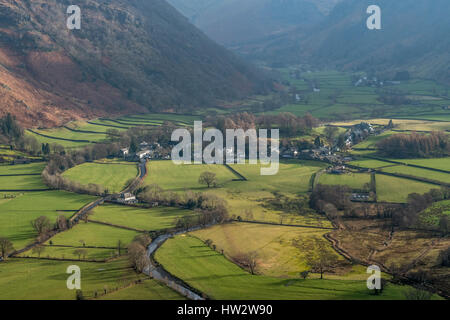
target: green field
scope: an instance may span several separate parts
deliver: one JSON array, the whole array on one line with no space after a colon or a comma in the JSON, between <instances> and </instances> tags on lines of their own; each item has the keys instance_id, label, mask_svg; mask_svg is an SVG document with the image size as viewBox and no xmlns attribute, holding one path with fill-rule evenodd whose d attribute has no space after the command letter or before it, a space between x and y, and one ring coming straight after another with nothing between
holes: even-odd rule
<instances>
[{"instance_id":1,"label":"green field","mask_svg":"<svg viewBox=\"0 0 450 320\"><path fill-rule=\"evenodd\" d=\"M0 176L0 190L38 190L49 189L43 182L40 176L9 176L11 177Z\"/></svg>"},{"instance_id":2,"label":"green field","mask_svg":"<svg viewBox=\"0 0 450 320\"><path fill-rule=\"evenodd\" d=\"M13 242L15 249L21 249L34 240L37 235L31 226L31 222L40 216L47 216L51 222L55 222L58 215L62 214L67 217L71 216L82 207L96 198L94 197L85 195L81 195L60 191L47 191L43 192L37 192L17 194L15 198L0 201L0 236L9 238Z\"/></svg>"},{"instance_id":3,"label":"green field","mask_svg":"<svg viewBox=\"0 0 450 320\"><path fill-rule=\"evenodd\" d=\"M0 274L5 275L0 277L0 299L17 300L75 300L75 290L68 290L66 283L69 276L66 272L67 268L75 263L73 262L68 262L17 258L13 258L4 263L0 263ZM105 263L98 263L76 262L81 270L81 288L85 298L94 298L94 292L102 293L105 288L108 291L128 285L139 279L145 279L144 275L138 275L128 266L128 262L124 259L119 259ZM152 297L151 291L146 296Z\"/></svg>"},{"instance_id":4,"label":"green field","mask_svg":"<svg viewBox=\"0 0 450 320\"><path fill-rule=\"evenodd\" d=\"M46 245L43 252L41 252L40 257L38 253L31 250L22 253L18 256L20 257L49 258L62 260L67 259L76 259L101 261L112 258L118 253L118 249L114 248L107 249L105 248L81 248L71 247L62 247ZM75 251L79 249L82 249L86 251L86 255L80 257ZM125 254L126 250L122 248L121 250L121 254ZM78 244L79 247L82 244Z\"/></svg>"},{"instance_id":5,"label":"green field","mask_svg":"<svg viewBox=\"0 0 450 320\"><path fill-rule=\"evenodd\" d=\"M291 244L293 240L309 241L313 236L322 239L325 245L331 249L330 243L322 236L330 231L317 229L280 226L251 224L245 223L232 223L212 227L190 233L194 236L204 241L208 239L212 240L218 252L223 249L227 257L232 257L242 253L257 252L260 265L258 272L265 275L271 276L297 278L300 271L308 270L304 256L300 251ZM344 259L336 253L336 258ZM348 267L350 270L350 263Z\"/></svg>"},{"instance_id":6,"label":"green field","mask_svg":"<svg viewBox=\"0 0 450 320\"><path fill-rule=\"evenodd\" d=\"M0 166L0 175L11 175L30 174L41 174L41 173L44 169L46 165L47 164L43 162L40 162L36 163L27 164L15 165L4 165Z\"/></svg>"},{"instance_id":7,"label":"green field","mask_svg":"<svg viewBox=\"0 0 450 320\"><path fill-rule=\"evenodd\" d=\"M218 185L220 187L238 177L223 165L184 165L186 164L176 165L171 161L152 161L147 165L149 173L145 181L145 185L157 184L165 190L175 191L194 190L204 190L208 189L206 185L202 185L198 183L199 176L206 171L212 172L216 174Z\"/></svg>"},{"instance_id":8,"label":"green field","mask_svg":"<svg viewBox=\"0 0 450 320\"><path fill-rule=\"evenodd\" d=\"M138 173L138 170L135 163L126 164L114 163L109 164L91 163L85 163L70 169L63 173L63 177L68 178L69 180L77 182L83 185L94 184L100 185L107 189L111 193L116 193L122 191L126 187L128 182L136 177Z\"/></svg>"},{"instance_id":9,"label":"green field","mask_svg":"<svg viewBox=\"0 0 450 320\"><path fill-rule=\"evenodd\" d=\"M83 246L83 242L86 246L105 247L112 248L117 247L119 239L124 247L127 246L139 233L139 232L113 227L89 222L87 223L81 222L71 229L67 231L58 234L51 239L53 245L61 245L78 247ZM49 245L49 242L45 243Z\"/></svg>"},{"instance_id":10,"label":"green field","mask_svg":"<svg viewBox=\"0 0 450 320\"><path fill-rule=\"evenodd\" d=\"M348 173L340 175L334 174L322 174L319 179L319 184L332 185L344 185L356 190L363 190L366 184L369 184L371 180L370 174L364 173Z\"/></svg>"},{"instance_id":11,"label":"green field","mask_svg":"<svg viewBox=\"0 0 450 320\"><path fill-rule=\"evenodd\" d=\"M375 169L381 168L389 166L394 166L395 164L378 160L374 160L371 159L367 160L358 160L350 162L349 164L352 165L364 168L368 168Z\"/></svg>"},{"instance_id":12,"label":"green field","mask_svg":"<svg viewBox=\"0 0 450 320\"><path fill-rule=\"evenodd\" d=\"M71 149L76 149L85 147L85 146L90 144L91 143L82 142L78 142L62 140L45 137L36 134L29 131L25 131L25 134L29 136L33 137L37 140L39 144L43 144L47 143L51 145L53 144L57 144L63 146L64 148Z\"/></svg>"},{"instance_id":13,"label":"green field","mask_svg":"<svg viewBox=\"0 0 450 320\"><path fill-rule=\"evenodd\" d=\"M382 171L390 173L394 173L411 176L418 177L450 184L450 174L429 170L412 167L399 165L400 166L395 166L383 168Z\"/></svg>"},{"instance_id":14,"label":"green field","mask_svg":"<svg viewBox=\"0 0 450 320\"><path fill-rule=\"evenodd\" d=\"M394 160L403 163L415 165L443 170L450 171L450 158L435 158L431 159L406 159Z\"/></svg>"},{"instance_id":15,"label":"green field","mask_svg":"<svg viewBox=\"0 0 450 320\"><path fill-rule=\"evenodd\" d=\"M294 280L263 276L253 276L229 261L222 255L208 248L198 238L178 236L167 241L156 253L156 258L169 272L185 281L191 286L205 293L213 299L227 299L231 300L246 299L271 300L281 299L292 300L311 299L315 300L330 299L404 299L403 291L405 287L389 284L380 296L371 295L367 288L365 280L344 280L318 279Z\"/></svg>"},{"instance_id":16,"label":"green field","mask_svg":"<svg viewBox=\"0 0 450 320\"><path fill-rule=\"evenodd\" d=\"M174 227L176 219L183 216L195 214L194 212L177 208L167 208L159 207L148 209L117 205L105 204L98 207L93 210L90 219L115 225L124 226L140 230L150 230L155 231Z\"/></svg>"},{"instance_id":17,"label":"green field","mask_svg":"<svg viewBox=\"0 0 450 320\"><path fill-rule=\"evenodd\" d=\"M429 184L400 178L377 174L376 177L376 183L377 197L378 201L385 202L403 203L406 202L408 195L412 193L416 193L423 194L427 192L432 189L437 189L440 187Z\"/></svg>"},{"instance_id":18,"label":"green field","mask_svg":"<svg viewBox=\"0 0 450 320\"><path fill-rule=\"evenodd\" d=\"M98 299L100 300L185 300L185 298L174 291L170 289L164 285L154 280L146 280L141 283L131 286L132 287L122 289L103 296Z\"/></svg>"}]
</instances>

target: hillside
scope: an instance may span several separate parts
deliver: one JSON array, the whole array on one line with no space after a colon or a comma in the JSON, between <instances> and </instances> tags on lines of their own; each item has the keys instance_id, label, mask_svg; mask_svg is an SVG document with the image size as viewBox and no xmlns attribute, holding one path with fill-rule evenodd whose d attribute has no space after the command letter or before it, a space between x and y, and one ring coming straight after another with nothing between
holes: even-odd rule
<instances>
[{"instance_id":1,"label":"hillside","mask_svg":"<svg viewBox=\"0 0 450 320\"><path fill-rule=\"evenodd\" d=\"M16 1L0 0L0 116L8 112L14 114L22 124L28 127L58 125L70 120L100 116L151 111L187 111L192 108L214 104L219 100L236 99L265 90L265 84L257 72L230 53L210 40L163 0L139 0L123 1L81 0L77 2L82 12L81 30L70 31L66 28L67 8L71 3L59 0L22 0Z\"/></svg>"},{"instance_id":2,"label":"hillside","mask_svg":"<svg viewBox=\"0 0 450 320\"><path fill-rule=\"evenodd\" d=\"M173 5L211 38L220 43L229 46L244 43L251 42L270 35L277 34L291 30L296 27L303 27L312 25L321 20L330 9L338 0L329 1L317 0L167 0Z\"/></svg>"},{"instance_id":3,"label":"hillside","mask_svg":"<svg viewBox=\"0 0 450 320\"><path fill-rule=\"evenodd\" d=\"M404 0L398 1L382 0L376 1L382 10L382 30L376 31L371 31L366 28L366 8L374 2L367 0L344 0L336 6L326 18L312 29L299 28L279 35L269 37L251 45L244 45L237 49L252 58L265 60L271 63L278 63L288 64L308 62L317 66L335 67L346 70L361 70L379 72L388 72L394 75L396 71L408 70L416 76L439 79L450 83L450 74L449 70L450 60L450 39L448 35L450 24L448 17L450 10L450 2L446 0L437 0L432 2L425 0Z\"/></svg>"}]
</instances>

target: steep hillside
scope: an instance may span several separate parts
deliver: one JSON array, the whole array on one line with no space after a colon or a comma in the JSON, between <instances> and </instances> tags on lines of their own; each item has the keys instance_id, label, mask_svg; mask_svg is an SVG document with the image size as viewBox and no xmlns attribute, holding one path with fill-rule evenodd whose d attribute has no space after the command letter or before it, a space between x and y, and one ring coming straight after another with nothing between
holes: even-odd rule
<instances>
[{"instance_id":1,"label":"steep hillside","mask_svg":"<svg viewBox=\"0 0 450 320\"><path fill-rule=\"evenodd\" d=\"M229 100L264 91L266 84L255 70L209 39L173 8L163 0L79 0L76 4L80 6L82 15L81 30L70 31L66 28L67 8L72 2L64 0L0 0L0 115L11 112L26 126L46 126L60 124L69 120L105 115L154 111L183 111L215 103L219 99Z\"/></svg>"},{"instance_id":2,"label":"steep hillside","mask_svg":"<svg viewBox=\"0 0 450 320\"><path fill-rule=\"evenodd\" d=\"M327 12L332 4L339 0L328 1L326 2L319 0L167 0L210 37L219 43L229 46L244 43L251 42L270 35L281 33L299 26L308 26L316 23L322 19L324 12Z\"/></svg>"},{"instance_id":3,"label":"steep hillside","mask_svg":"<svg viewBox=\"0 0 450 320\"><path fill-rule=\"evenodd\" d=\"M371 31L366 28L366 8L374 2L367 0L345 0L336 6L329 16L314 28L306 31L302 28L271 37L250 46L241 46L238 50L246 53L253 58L262 59L267 61L287 64L309 62L315 65L330 66L347 69L395 72L401 70L408 70L417 76L431 77L450 82L449 68L450 64L450 21L447 17L450 13L450 2L446 0L401 0L397 1L383 0L375 1L382 9L382 30Z\"/></svg>"}]
</instances>

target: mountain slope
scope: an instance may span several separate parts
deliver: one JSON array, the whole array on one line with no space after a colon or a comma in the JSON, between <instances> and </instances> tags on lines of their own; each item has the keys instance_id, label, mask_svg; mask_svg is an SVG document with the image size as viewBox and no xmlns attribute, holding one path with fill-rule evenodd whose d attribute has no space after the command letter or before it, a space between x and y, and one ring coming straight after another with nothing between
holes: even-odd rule
<instances>
[{"instance_id":1,"label":"mountain slope","mask_svg":"<svg viewBox=\"0 0 450 320\"><path fill-rule=\"evenodd\" d=\"M311 25L319 21L323 18L323 12L327 12L332 4L340 0L334 0L325 2L320 0L167 0L173 5L211 38L218 42L228 46L249 42L259 39L266 36L290 30L295 27L302 26ZM320 4L320 9L316 6Z\"/></svg>"},{"instance_id":2,"label":"mountain slope","mask_svg":"<svg viewBox=\"0 0 450 320\"><path fill-rule=\"evenodd\" d=\"M209 39L166 2L162 0L78 0L82 15L81 30L70 31L66 28L67 8L72 3L64 0L26 0L18 1L0 0L0 115L11 111L25 126L42 126L57 125L70 120L97 116L148 111L186 111L192 108L216 103L217 99L235 99L266 90L266 84L255 70Z\"/></svg>"},{"instance_id":3,"label":"mountain slope","mask_svg":"<svg viewBox=\"0 0 450 320\"><path fill-rule=\"evenodd\" d=\"M317 65L338 67L344 69L350 69L394 72L400 70L408 70L418 76L435 78L446 81L450 81L449 71L450 59L450 21L447 17L450 13L450 2L446 0L436 0L432 2L425 0L378 0L377 4L382 8L382 30L371 31L366 28L366 8L374 2L367 0L345 0L336 6L329 16L322 22L307 32L302 28L269 38L247 47L243 46L238 49L243 52L247 52L251 57L268 61L289 64L307 62Z\"/></svg>"}]
</instances>

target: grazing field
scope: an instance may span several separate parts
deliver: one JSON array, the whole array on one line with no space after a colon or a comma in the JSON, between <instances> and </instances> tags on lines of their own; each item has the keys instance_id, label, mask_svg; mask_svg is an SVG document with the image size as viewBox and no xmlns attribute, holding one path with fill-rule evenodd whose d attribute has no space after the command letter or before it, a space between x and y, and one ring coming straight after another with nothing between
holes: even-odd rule
<instances>
[{"instance_id":1,"label":"grazing field","mask_svg":"<svg viewBox=\"0 0 450 320\"><path fill-rule=\"evenodd\" d=\"M370 159L368 160L358 160L350 162L349 164L352 165L360 167L365 168L377 169L390 166L394 166L395 164L378 160L374 160Z\"/></svg>"},{"instance_id":2,"label":"grazing field","mask_svg":"<svg viewBox=\"0 0 450 320\"><path fill-rule=\"evenodd\" d=\"M70 169L63 173L63 177L68 178L69 180L77 182L83 185L94 184L100 185L107 189L111 193L116 193L122 191L127 185L130 180L135 178L138 174L138 170L135 163L124 164L118 163L119 164L112 163L108 164L94 163L85 163Z\"/></svg>"},{"instance_id":3,"label":"grazing field","mask_svg":"<svg viewBox=\"0 0 450 320\"><path fill-rule=\"evenodd\" d=\"M205 241L210 238L216 246L216 251L220 252L224 250L225 255L230 258L243 253L257 252L258 256L259 265L258 273L271 276L278 276L298 278L300 272L308 269L304 255L300 250L294 247L292 242L295 240L308 241L313 237L318 237L331 249L330 243L322 237L323 235L330 231L317 229L254 224L244 223L232 223L192 232L191 235ZM337 258L343 258L336 253ZM350 264L348 264L348 269L350 268Z\"/></svg>"},{"instance_id":4,"label":"grazing field","mask_svg":"<svg viewBox=\"0 0 450 320\"><path fill-rule=\"evenodd\" d=\"M412 167L399 165L400 166L395 166L383 168L382 171L390 173L394 173L423 178L424 178L440 182L449 183L450 185L450 174L429 170Z\"/></svg>"},{"instance_id":5,"label":"grazing field","mask_svg":"<svg viewBox=\"0 0 450 320\"><path fill-rule=\"evenodd\" d=\"M84 142L79 142L63 140L55 139L50 138L41 136L37 134L31 132L27 130L26 132L25 130L25 135L34 137L38 142L40 144L47 143L51 145L53 144L57 144L63 146L64 148L71 149L77 149L85 147L86 145L90 145L92 143Z\"/></svg>"},{"instance_id":6,"label":"grazing field","mask_svg":"<svg viewBox=\"0 0 450 320\"><path fill-rule=\"evenodd\" d=\"M201 190L205 191L208 189L206 185L203 185L198 182L199 176L206 171L212 172L216 174L218 187L222 187L238 177L223 165L193 165L176 165L171 161L150 161L148 165L148 175L145 181L145 185L157 184L165 190L175 191L194 190L198 191Z\"/></svg>"},{"instance_id":7,"label":"grazing field","mask_svg":"<svg viewBox=\"0 0 450 320\"><path fill-rule=\"evenodd\" d=\"M149 209L109 204L105 204L94 209L90 215L90 219L101 222L109 223L115 225L124 226L140 230L150 230L155 231L174 227L177 219L183 216L195 214L193 211L176 208L157 207Z\"/></svg>"},{"instance_id":8,"label":"grazing field","mask_svg":"<svg viewBox=\"0 0 450 320\"><path fill-rule=\"evenodd\" d=\"M154 280L149 279L144 281L141 283L110 293L99 298L99 300L185 300L185 298L169 288L162 284Z\"/></svg>"},{"instance_id":9,"label":"grazing field","mask_svg":"<svg viewBox=\"0 0 450 320\"><path fill-rule=\"evenodd\" d=\"M311 299L315 300L330 299L405 299L403 293L406 287L389 284L382 295L376 296L370 293L366 286L366 281L356 280L309 279L301 280L286 279L256 275L251 275L229 261L221 254L213 251L196 238L190 237L176 236L165 243L156 253L156 260L164 266L169 272L185 281L191 286L205 293L213 299L227 299L234 300L243 299L274 300L279 299L294 300Z\"/></svg>"},{"instance_id":10,"label":"grazing field","mask_svg":"<svg viewBox=\"0 0 450 320\"><path fill-rule=\"evenodd\" d=\"M105 141L107 137L105 134L101 133L76 132L63 127L58 128L41 130L36 129L32 131L36 132L36 133L51 137L77 141L78 140L83 140L91 142L101 142Z\"/></svg>"},{"instance_id":11,"label":"grazing field","mask_svg":"<svg viewBox=\"0 0 450 320\"><path fill-rule=\"evenodd\" d=\"M41 216L47 216L53 224L56 220L57 216L62 215L69 217L85 205L96 199L93 196L81 195L60 191L46 191L44 192L33 192L20 194L16 194L16 198L0 202L0 236L6 237L12 241L16 250L25 247L28 243L32 242L37 235L30 222Z\"/></svg>"},{"instance_id":12,"label":"grazing field","mask_svg":"<svg viewBox=\"0 0 450 320\"><path fill-rule=\"evenodd\" d=\"M64 247L52 246L48 245L44 246L40 254L31 250L29 250L20 254L19 257L49 258L56 259L77 259L88 260L103 261L110 258L115 257L117 253L117 248L112 248L108 249L104 248L83 248L79 246L82 244L78 244L79 247ZM86 253L80 256L76 251L82 248ZM124 248L121 253L124 254L126 250Z\"/></svg>"},{"instance_id":13,"label":"grazing field","mask_svg":"<svg viewBox=\"0 0 450 320\"><path fill-rule=\"evenodd\" d=\"M0 190L38 190L49 189L43 182L41 176L0 176Z\"/></svg>"},{"instance_id":14,"label":"grazing field","mask_svg":"<svg viewBox=\"0 0 450 320\"><path fill-rule=\"evenodd\" d=\"M394 134L396 134L396 132L392 131L386 131L382 133L382 134L374 136L370 136L369 138L364 141L360 143L355 145L353 148L358 149L366 149L370 148L371 149L375 149L378 142Z\"/></svg>"},{"instance_id":15,"label":"grazing field","mask_svg":"<svg viewBox=\"0 0 450 320\"><path fill-rule=\"evenodd\" d=\"M51 239L53 245L59 245L72 246L77 247L84 246L105 247L112 248L117 247L119 239L121 242L123 247L125 247L140 233L138 232L104 225L90 222L86 223L82 222L69 230L58 234ZM49 242L45 243L49 245Z\"/></svg>"},{"instance_id":16,"label":"grazing field","mask_svg":"<svg viewBox=\"0 0 450 320\"><path fill-rule=\"evenodd\" d=\"M66 272L67 268L75 263L72 261L54 261L34 259L13 258L4 263L0 263L0 274L5 275L0 277L0 299L17 300L75 300L75 290L71 290L67 289L66 281L69 275ZM104 263L99 263L77 262L76 264L80 267L82 276L82 290L85 298L93 298L95 292L102 294L104 290L110 291L130 284L140 279L145 279L144 275L137 275L128 265L128 261L124 258Z\"/></svg>"},{"instance_id":17,"label":"grazing field","mask_svg":"<svg viewBox=\"0 0 450 320\"><path fill-rule=\"evenodd\" d=\"M0 175L12 175L31 174L41 174L41 173L44 169L46 165L46 163L42 162L39 162L35 163L28 164L14 165L5 165L0 166Z\"/></svg>"},{"instance_id":18,"label":"grazing field","mask_svg":"<svg viewBox=\"0 0 450 320\"><path fill-rule=\"evenodd\" d=\"M442 170L450 171L450 157L446 157L448 158L444 158L422 159L405 159L393 160L396 161L401 162L403 163L415 165Z\"/></svg>"},{"instance_id":19,"label":"grazing field","mask_svg":"<svg viewBox=\"0 0 450 320\"><path fill-rule=\"evenodd\" d=\"M424 194L425 193L432 189L437 189L440 187L429 184L420 182L413 181L408 179L399 178L378 174L376 176L376 183L377 197L378 201L384 202L405 203L409 194L414 193Z\"/></svg>"},{"instance_id":20,"label":"grazing field","mask_svg":"<svg viewBox=\"0 0 450 320\"><path fill-rule=\"evenodd\" d=\"M390 119L387 118L383 119L369 119L365 121L373 125L387 126L390 120L392 120L394 125L394 130L407 131L429 131L450 130L450 123L445 121L441 122L437 121L415 120L401 119ZM361 120L353 120L355 121L337 122L333 123L333 125L340 126L350 126L355 125L361 123Z\"/></svg>"},{"instance_id":21,"label":"grazing field","mask_svg":"<svg viewBox=\"0 0 450 320\"><path fill-rule=\"evenodd\" d=\"M356 190L361 190L365 189L366 185L370 183L371 179L370 174L364 173L348 173L344 174L322 174L319 179L319 183L327 185L344 185Z\"/></svg>"}]
</instances>

